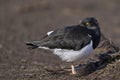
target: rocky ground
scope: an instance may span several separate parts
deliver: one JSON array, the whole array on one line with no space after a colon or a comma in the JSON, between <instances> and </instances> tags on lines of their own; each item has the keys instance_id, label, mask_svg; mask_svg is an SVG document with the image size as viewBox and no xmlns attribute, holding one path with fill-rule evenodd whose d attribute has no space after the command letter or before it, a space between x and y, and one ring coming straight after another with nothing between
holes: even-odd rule
<instances>
[{"instance_id":1,"label":"rocky ground","mask_svg":"<svg viewBox=\"0 0 120 80\"><path fill-rule=\"evenodd\" d=\"M42 0L0 0L0 80L89 80L120 80L120 55L119 48L120 40L119 36L120 32L120 9L119 11L120 5L119 6L120 1L118 0L101 0L99 1L93 0ZM40 40L44 35L47 32L53 29L60 28L64 26L69 25L79 24L79 21L84 18L89 16L93 16L97 18L100 24L101 30L105 36L106 37L102 36L100 45L98 47L95 51L93 55L88 59L85 59L75 63L76 64L81 67L80 68L77 73L77 75L71 75L69 69L70 71L70 63L66 63L61 61L57 56L53 55L50 51L40 50L41 49L33 50L28 50L26 46L25 45L24 41Z\"/></svg>"}]
</instances>

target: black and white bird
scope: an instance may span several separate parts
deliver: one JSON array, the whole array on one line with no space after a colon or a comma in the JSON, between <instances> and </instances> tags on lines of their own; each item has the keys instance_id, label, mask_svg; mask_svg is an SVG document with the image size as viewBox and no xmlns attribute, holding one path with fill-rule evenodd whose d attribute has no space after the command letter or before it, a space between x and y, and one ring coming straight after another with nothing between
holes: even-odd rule
<instances>
[{"instance_id":1,"label":"black and white bird","mask_svg":"<svg viewBox=\"0 0 120 80\"><path fill-rule=\"evenodd\" d=\"M67 26L63 28L48 32L44 38L40 41L26 42L26 46L27 45L29 49L34 49L39 48L51 50L54 54L59 56L63 61L69 62L73 62L81 59L85 57L90 55L97 46L99 44L100 40L100 38L101 34L99 25L97 20L93 17L88 17L84 19L79 23L81 24L71 26ZM72 74L76 74L76 73L75 69L73 65L71 65L72 70Z\"/></svg>"}]
</instances>

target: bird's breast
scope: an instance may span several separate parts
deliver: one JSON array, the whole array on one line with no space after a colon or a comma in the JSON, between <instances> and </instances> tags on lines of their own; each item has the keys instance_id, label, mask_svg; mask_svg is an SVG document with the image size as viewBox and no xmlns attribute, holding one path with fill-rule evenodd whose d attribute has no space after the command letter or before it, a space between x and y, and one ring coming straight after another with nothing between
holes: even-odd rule
<instances>
[{"instance_id":1,"label":"bird's breast","mask_svg":"<svg viewBox=\"0 0 120 80\"><path fill-rule=\"evenodd\" d=\"M69 62L73 62L77 60L81 59L87 56L93 52L93 46L92 48L93 42L91 41L90 43L81 49L76 51L72 50L60 49L55 49L54 48L53 53L59 56L62 60L63 61Z\"/></svg>"}]
</instances>

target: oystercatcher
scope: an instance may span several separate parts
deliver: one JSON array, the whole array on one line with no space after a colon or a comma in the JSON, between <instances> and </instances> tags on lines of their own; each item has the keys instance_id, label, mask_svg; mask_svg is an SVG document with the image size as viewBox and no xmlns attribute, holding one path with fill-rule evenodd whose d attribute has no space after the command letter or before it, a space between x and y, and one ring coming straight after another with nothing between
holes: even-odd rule
<instances>
[{"instance_id":1,"label":"oystercatcher","mask_svg":"<svg viewBox=\"0 0 120 80\"><path fill-rule=\"evenodd\" d=\"M51 50L54 54L59 56L63 61L69 62L73 62L81 59L85 57L90 55L97 46L99 44L100 40L100 38L101 34L99 25L97 20L93 17L88 17L84 19L79 23L81 24L71 26L67 26L63 28L54 30L47 33L46 36L39 41L27 42L26 41L26 45L27 45L29 49L34 49L39 48ZM76 71L74 65L71 65L72 70L72 74L76 74Z\"/></svg>"}]
</instances>

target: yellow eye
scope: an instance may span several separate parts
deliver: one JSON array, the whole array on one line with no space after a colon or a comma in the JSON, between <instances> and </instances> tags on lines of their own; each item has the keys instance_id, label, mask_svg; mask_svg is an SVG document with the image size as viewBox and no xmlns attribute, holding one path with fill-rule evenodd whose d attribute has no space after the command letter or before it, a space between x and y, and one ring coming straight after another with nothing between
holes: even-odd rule
<instances>
[{"instance_id":1,"label":"yellow eye","mask_svg":"<svg viewBox=\"0 0 120 80\"><path fill-rule=\"evenodd\" d=\"M86 26L90 26L90 23L88 22L85 23Z\"/></svg>"}]
</instances>

